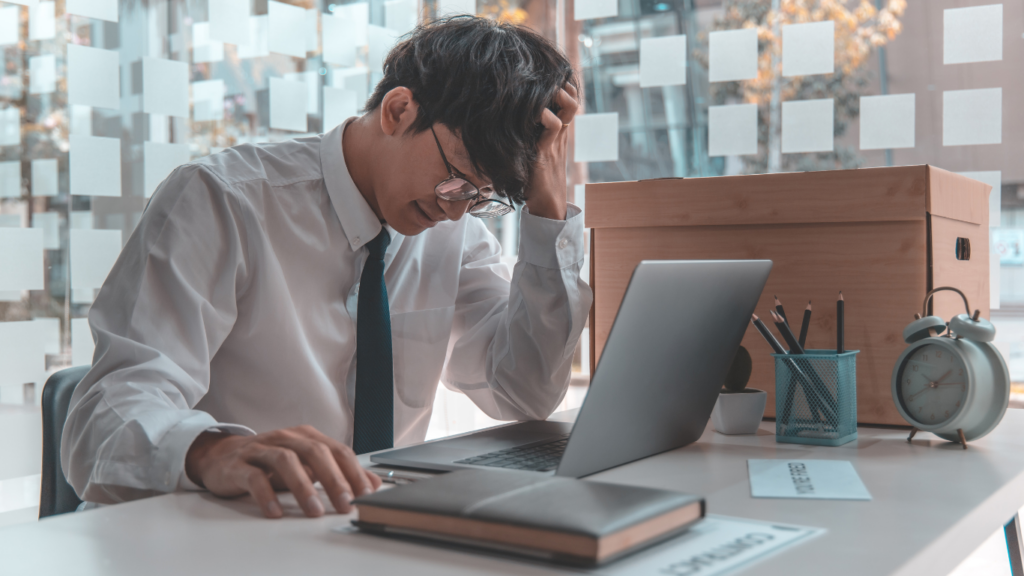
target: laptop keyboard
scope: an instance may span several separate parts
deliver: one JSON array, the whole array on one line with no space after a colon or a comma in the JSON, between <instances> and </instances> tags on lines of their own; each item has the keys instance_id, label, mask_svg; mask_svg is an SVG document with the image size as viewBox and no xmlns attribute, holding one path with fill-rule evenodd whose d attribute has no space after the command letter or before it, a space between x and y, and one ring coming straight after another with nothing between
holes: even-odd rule
<instances>
[{"instance_id":1,"label":"laptop keyboard","mask_svg":"<svg viewBox=\"0 0 1024 576\"><path fill-rule=\"evenodd\" d=\"M529 444L496 451L456 461L456 463L535 471L550 471L555 469L561 459L568 441L568 435L556 440L540 444Z\"/></svg>"}]
</instances>

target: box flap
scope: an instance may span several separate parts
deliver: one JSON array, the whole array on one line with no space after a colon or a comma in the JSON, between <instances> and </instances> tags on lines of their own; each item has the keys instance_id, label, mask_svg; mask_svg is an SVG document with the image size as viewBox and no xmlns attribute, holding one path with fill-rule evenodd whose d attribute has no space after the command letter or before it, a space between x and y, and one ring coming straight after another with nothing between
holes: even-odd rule
<instances>
[{"instance_id":1,"label":"box flap","mask_svg":"<svg viewBox=\"0 0 1024 576\"><path fill-rule=\"evenodd\" d=\"M932 214L956 220L987 226L989 217L989 196L992 186L962 175L951 172L929 165L929 190L927 211Z\"/></svg>"}]
</instances>

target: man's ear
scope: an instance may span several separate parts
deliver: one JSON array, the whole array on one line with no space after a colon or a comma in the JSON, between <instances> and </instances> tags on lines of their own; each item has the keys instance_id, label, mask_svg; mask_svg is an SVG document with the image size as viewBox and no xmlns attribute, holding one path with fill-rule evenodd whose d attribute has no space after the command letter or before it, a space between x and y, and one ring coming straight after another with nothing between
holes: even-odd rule
<instances>
[{"instance_id":1,"label":"man's ear","mask_svg":"<svg viewBox=\"0 0 1024 576\"><path fill-rule=\"evenodd\" d=\"M381 110L380 119L382 131L387 135L392 136L404 133L416 120L418 113L418 104L415 100L411 91L405 87L396 87L385 95L381 104Z\"/></svg>"}]
</instances>

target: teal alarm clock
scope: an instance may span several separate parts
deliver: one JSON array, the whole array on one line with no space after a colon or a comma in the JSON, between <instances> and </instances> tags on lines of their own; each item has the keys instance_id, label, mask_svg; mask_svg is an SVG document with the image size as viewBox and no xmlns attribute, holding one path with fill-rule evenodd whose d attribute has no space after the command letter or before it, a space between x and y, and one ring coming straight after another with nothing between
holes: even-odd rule
<instances>
[{"instance_id":1,"label":"teal alarm clock","mask_svg":"<svg viewBox=\"0 0 1024 576\"><path fill-rule=\"evenodd\" d=\"M905 328L903 335L909 346L898 358L892 374L892 395L899 414L913 426L908 441L919 431L931 432L946 440L961 443L966 450L968 442L985 436L999 424L1009 404L1010 378L1006 363L992 342L995 337L995 327L977 311L972 315L966 296L959 290L948 286L929 291L924 302L924 314L915 314L915 320ZM957 292L963 299L967 313L958 315L947 323L939 316L927 316L927 306L934 293L944 290Z\"/></svg>"}]
</instances>

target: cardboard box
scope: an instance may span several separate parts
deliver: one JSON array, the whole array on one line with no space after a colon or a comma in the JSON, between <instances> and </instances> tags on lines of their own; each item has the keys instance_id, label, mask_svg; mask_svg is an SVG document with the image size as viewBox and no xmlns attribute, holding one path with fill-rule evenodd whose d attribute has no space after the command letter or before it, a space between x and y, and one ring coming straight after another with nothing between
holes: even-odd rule
<instances>
[{"instance_id":1,"label":"cardboard box","mask_svg":"<svg viewBox=\"0 0 1024 576\"><path fill-rule=\"evenodd\" d=\"M989 318L989 275L988 184L927 165L833 171L587 184L586 226L591 228L591 283L596 297L590 321L592 374L635 265L642 260L673 259L771 259L775 265L755 311L774 332L768 313L777 294L797 332L807 302L812 299L814 310L806 348L836 348L836 298L842 290L846 303L846 349L861 351L857 361L858 422L865 423L907 425L897 412L890 391L891 374L898 355L906 348L901 332L921 308L925 294L934 287L953 286L965 292L972 308ZM751 324L742 342L754 359L754 370L749 386L769 393L767 416L774 417L774 367L769 348ZM961 298L952 292L939 292L933 299L933 312L947 320L965 310Z\"/></svg>"}]
</instances>

